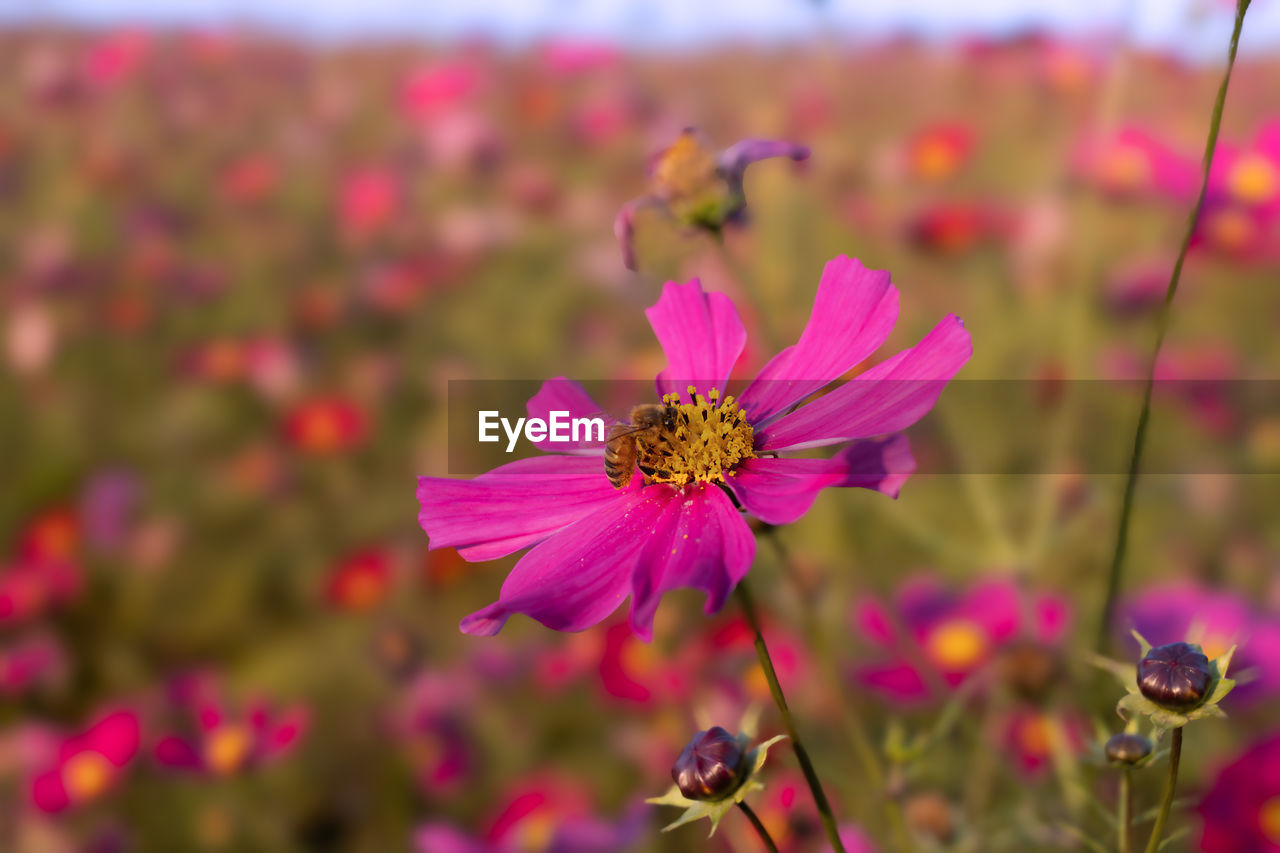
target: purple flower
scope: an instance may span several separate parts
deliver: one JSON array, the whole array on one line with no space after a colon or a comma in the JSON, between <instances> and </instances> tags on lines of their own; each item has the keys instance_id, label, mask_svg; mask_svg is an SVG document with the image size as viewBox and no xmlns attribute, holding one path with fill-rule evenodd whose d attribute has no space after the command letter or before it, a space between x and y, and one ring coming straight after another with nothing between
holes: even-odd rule
<instances>
[{"instance_id":1,"label":"purple flower","mask_svg":"<svg viewBox=\"0 0 1280 853\"><path fill-rule=\"evenodd\" d=\"M703 291L699 282L667 283L659 302L646 312L669 363L657 378L657 393L680 422L639 458L652 471L616 489L606 477L599 447L577 447L583 455L548 455L507 464L470 481L425 477L419 478L420 524L430 537L430 548L456 547L467 560L489 560L532 546L506 579L498 601L462 620L465 634L495 635L513 613L523 613L555 630L580 631L603 620L631 595L630 625L647 640L661 594L678 587L703 589L708 613L718 610L751 565L756 544L740 509L770 524L785 524L803 516L823 488L857 486L895 496L915 464L902 431L930 411L946 383L971 355L970 337L957 317L948 314L922 341L801 407L796 406L868 357L884 342L896 322L898 297L887 273L867 270L859 261L840 256L826 264L809 321L797 344L779 353L737 399L721 396L747 336L729 297ZM552 409L583 418L601 410L578 384L560 378L547 381L527 405L530 417L545 418ZM780 458L777 452L853 442L829 459Z\"/></svg>"},{"instance_id":2,"label":"purple flower","mask_svg":"<svg viewBox=\"0 0 1280 853\"><path fill-rule=\"evenodd\" d=\"M625 203L616 217L614 229L622 247L625 265L630 269L636 269L634 245L634 215L641 209L652 209L673 218L685 226L701 228L718 234L725 224L740 224L746 212L746 201L743 183L744 174L749 165L760 160L785 157L797 162L807 159L810 153L807 147L788 142L758 139L742 140L716 155L695 128L686 128L673 144L655 157L651 168L651 192Z\"/></svg>"}]
</instances>

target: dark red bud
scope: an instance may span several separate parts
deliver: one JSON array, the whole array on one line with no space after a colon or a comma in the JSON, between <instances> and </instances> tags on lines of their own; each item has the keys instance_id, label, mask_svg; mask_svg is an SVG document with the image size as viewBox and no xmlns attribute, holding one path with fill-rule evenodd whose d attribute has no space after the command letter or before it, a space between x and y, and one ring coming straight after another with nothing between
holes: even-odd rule
<instances>
[{"instance_id":1,"label":"dark red bud","mask_svg":"<svg viewBox=\"0 0 1280 853\"><path fill-rule=\"evenodd\" d=\"M1175 711L1188 710L1195 707L1204 701L1212 679L1207 658L1199 648L1184 642L1176 642L1152 648L1140 662L1138 668L1138 685L1143 696L1158 705Z\"/></svg>"},{"instance_id":2,"label":"dark red bud","mask_svg":"<svg viewBox=\"0 0 1280 853\"><path fill-rule=\"evenodd\" d=\"M672 768L672 778L684 796L692 800L718 800L726 797L738 788L741 783L745 756L741 745L736 738L723 728L717 726L709 730L699 732L683 750Z\"/></svg>"}]
</instances>

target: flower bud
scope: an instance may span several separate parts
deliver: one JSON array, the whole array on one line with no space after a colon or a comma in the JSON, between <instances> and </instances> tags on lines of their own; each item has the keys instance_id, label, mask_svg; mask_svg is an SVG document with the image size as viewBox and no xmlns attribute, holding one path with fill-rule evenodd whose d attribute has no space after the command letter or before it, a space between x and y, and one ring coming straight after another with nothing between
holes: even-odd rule
<instances>
[{"instance_id":1,"label":"flower bud","mask_svg":"<svg viewBox=\"0 0 1280 853\"><path fill-rule=\"evenodd\" d=\"M1108 760L1117 764L1134 765L1141 761L1151 754L1154 745L1147 737L1134 733L1119 733L1109 738L1105 745L1105 753Z\"/></svg>"},{"instance_id":2,"label":"flower bud","mask_svg":"<svg viewBox=\"0 0 1280 853\"><path fill-rule=\"evenodd\" d=\"M720 800L732 794L741 784L744 761L744 752L740 741L723 728L718 726L706 731L699 732L683 750L672 768L672 777L681 793L690 800Z\"/></svg>"},{"instance_id":3,"label":"flower bud","mask_svg":"<svg viewBox=\"0 0 1280 853\"><path fill-rule=\"evenodd\" d=\"M1194 708L1204 701L1212 680L1207 657L1199 647L1183 642L1175 642L1151 649L1140 662L1138 668L1138 686L1142 695L1152 702L1165 708L1178 711Z\"/></svg>"}]
</instances>

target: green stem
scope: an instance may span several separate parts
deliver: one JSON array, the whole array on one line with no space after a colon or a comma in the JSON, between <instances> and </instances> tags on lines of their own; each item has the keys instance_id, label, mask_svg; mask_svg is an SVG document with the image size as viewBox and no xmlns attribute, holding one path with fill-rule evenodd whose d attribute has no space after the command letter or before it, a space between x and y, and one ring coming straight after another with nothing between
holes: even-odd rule
<instances>
[{"instance_id":1,"label":"green stem","mask_svg":"<svg viewBox=\"0 0 1280 853\"><path fill-rule=\"evenodd\" d=\"M1118 849L1119 853L1131 853L1132 791L1131 769L1126 767L1122 768L1117 803L1117 817Z\"/></svg>"},{"instance_id":2,"label":"green stem","mask_svg":"<svg viewBox=\"0 0 1280 853\"><path fill-rule=\"evenodd\" d=\"M1183 738L1183 728L1179 727L1173 730L1169 759L1169 771L1159 811L1155 820L1148 843L1145 849L1145 853L1157 853L1171 809L1174 797Z\"/></svg>"},{"instance_id":3,"label":"green stem","mask_svg":"<svg viewBox=\"0 0 1280 853\"><path fill-rule=\"evenodd\" d=\"M761 630L754 603L744 579L736 585L735 593L745 617L754 634L754 643L761 668L767 680L772 697L780 713L785 729L811 793L821 821L834 851L838 853L845 853L838 831L832 810L806 750L800 738L780 684Z\"/></svg>"},{"instance_id":4,"label":"green stem","mask_svg":"<svg viewBox=\"0 0 1280 853\"><path fill-rule=\"evenodd\" d=\"M1172 303L1177 290L1186 256L1206 196L1211 166L1215 152L1228 87L1235 61L1244 17L1251 0L1238 0L1226 67L1215 101L1203 159L1201 185L1195 202L1190 212L1182 242L1157 319L1155 340L1148 362L1142 405L1138 421L1121 508L1114 550L1109 572L1106 596L1098 631L1096 648L1101 654L1105 649L1121 583L1137 480L1149 421L1157 360L1168 329Z\"/></svg>"},{"instance_id":5,"label":"green stem","mask_svg":"<svg viewBox=\"0 0 1280 853\"><path fill-rule=\"evenodd\" d=\"M867 732L857 702L842 691L838 691L845 727L866 779L867 785L872 791L884 792L885 814L901 849L908 853L914 848L898 802L886 792L887 777L873 742ZM822 677L834 685L843 685L830 644L821 626L815 602L821 592L810 585L798 574L776 527L770 525L765 527L762 535L772 543L783 569L797 590L803 607L803 630L822 671Z\"/></svg>"},{"instance_id":6,"label":"green stem","mask_svg":"<svg viewBox=\"0 0 1280 853\"><path fill-rule=\"evenodd\" d=\"M740 801L736 804L742 812L746 815L767 849L773 853L778 853L778 849L767 829L753 810L744 801Z\"/></svg>"}]
</instances>

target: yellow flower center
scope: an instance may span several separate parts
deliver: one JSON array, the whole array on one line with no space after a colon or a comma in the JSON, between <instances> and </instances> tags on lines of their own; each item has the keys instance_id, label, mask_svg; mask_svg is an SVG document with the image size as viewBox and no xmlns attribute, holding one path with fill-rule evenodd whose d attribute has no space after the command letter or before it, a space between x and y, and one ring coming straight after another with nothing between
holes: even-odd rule
<instances>
[{"instance_id":1,"label":"yellow flower center","mask_svg":"<svg viewBox=\"0 0 1280 853\"><path fill-rule=\"evenodd\" d=\"M245 728L237 725L222 725L210 732L205 740L205 760L209 768L216 774L225 775L235 771L240 767L250 751L251 739Z\"/></svg>"},{"instance_id":2,"label":"yellow flower center","mask_svg":"<svg viewBox=\"0 0 1280 853\"><path fill-rule=\"evenodd\" d=\"M1256 204L1271 199L1280 187L1280 178L1274 165L1264 157L1255 154L1242 157L1232 170L1228 180L1231 193L1243 202Z\"/></svg>"},{"instance_id":3,"label":"yellow flower center","mask_svg":"<svg viewBox=\"0 0 1280 853\"><path fill-rule=\"evenodd\" d=\"M950 176L955 170L959 159L955 150L944 141L939 139L929 139L920 143L915 149L914 163L916 174L925 179L937 180Z\"/></svg>"},{"instance_id":4,"label":"yellow flower center","mask_svg":"<svg viewBox=\"0 0 1280 853\"><path fill-rule=\"evenodd\" d=\"M83 751L69 758L64 765L62 772L64 786L72 802L79 802L95 798L106 789L111 780L114 767L102 754L95 751Z\"/></svg>"},{"instance_id":5,"label":"yellow flower center","mask_svg":"<svg viewBox=\"0 0 1280 853\"><path fill-rule=\"evenodd\" d=\"M1052 750L1052 723L1049 718L1043 715L1036 714L1025 718L1019 725L1016 736L1018 745L1025 754L1032 756L1048 756Z\"/></svg>"},{"instance_id":6,"label":"yellow flower center","mask_svg":"<svg viewBox=\"0 0 1280 853\"><path fill-rule=\"evenodd\" d=\"M1266 840L1273 844L1280 845L1280 794L1267 799L1259 809L1258 820L1259 829Z\"/></svg>"},{"instance_id":7,"label":"yellow flower center","mask_svg":"<svg viewBox=\"0 0 1280 853\"><path fill-rule=\"evenodd\" d=\"M686 130L672 145L660 154L655 164L652 181L656 194L666 201L672 213L686 224L703 225L715 229L722 224L729 201L726 185L720 174L715 153L705 145L697 132Z\"/></svg>"},{"instance_id":8,"label":"yellow flower center","mask_svg":"<svg viewBox=\"0 0 1280 853\"><path fill-rule=\"evenodd\" d=\"M680 403L680 395L670 394L663 397L664 405L674 408L674 430L660 429L656 438L637 437L638 464L645 477L646 484L657 482L683 486L695 482L724 483L724 471L731 471L738 463L753 457L753 429L743 416L732 396L726 396L722 403L717 389L711 389L705 399L690 385L689 391L694 403Z\"/></svg>"},{"instance_id":9,"label":"yellow flower center","mask_svg":"<svg viewBox=\"0 0 1280 853\"><path fill-rule=\"evenodd\" d=\"M522 853L541 853L550 847L558 823L551 814L543 813L533 815L520 821L517 825L514 832L515 848Z\"/></svg>"},{"instance_id":10,"label":"yellow flower center","mask_svg":"<svg viewBox=\"0 0 1280 853\"><path fill-rule=\"evenodd\" d=\"M1121 189L1135 189L1148 182L1151 171L1149 160L1141 150L1131 147L1122 147L1115 150L1106 158L1103 169L1105 181L1112 186Z\"/></svg>"},{"instance_id":11,"label":"yellow flower center","mask_svg":"<svg viewBox=\"0 0 1280 853\"><path fill-rule=\"evenodd\" d=\"M931 660L940 667L949 671L966 671L978 664L985 656L989 645L987 637L980 627L972 621L960 619L944 622L932 631L926 640L926 650Z\"/></svg>"}]
</instances>

